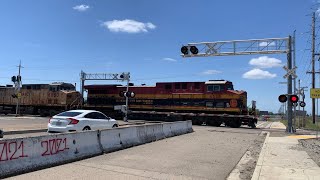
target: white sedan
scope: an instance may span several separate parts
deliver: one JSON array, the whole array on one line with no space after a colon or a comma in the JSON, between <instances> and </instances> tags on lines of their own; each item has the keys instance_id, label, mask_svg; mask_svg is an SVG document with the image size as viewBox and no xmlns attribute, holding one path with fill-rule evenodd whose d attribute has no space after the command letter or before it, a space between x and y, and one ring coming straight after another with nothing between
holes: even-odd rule
<instances>
[{"instance_id":1,"label":"white sedan","mask_svg":"<svg viewBox=\"0 0 320 180\"><path fill-rule=\"evenodd\" d=\"M100 129L113 128L118 127L118 122L114 119L113 119L98 111L90 110L70 110L56 115L49 119L48 126L48 132L69 132L78 131L95 130Z\"/></svg>"}]
</instances>

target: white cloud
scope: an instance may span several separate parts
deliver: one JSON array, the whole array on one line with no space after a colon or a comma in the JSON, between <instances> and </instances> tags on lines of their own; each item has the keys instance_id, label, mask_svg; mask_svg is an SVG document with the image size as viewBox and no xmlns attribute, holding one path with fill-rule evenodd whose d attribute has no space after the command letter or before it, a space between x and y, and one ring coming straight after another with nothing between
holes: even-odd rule
<instances>
[{"instance_id":1,"label":"white cloud","mask_svg":"<svg viewBox=\"0 0 320 180\"><path fill-rule=\"evenodd\" d=\"M78 11L83 12L89 9L91 7L88 5L81 4L81 5L74 6L73 9Z\"/></svg>"},{"instance_id":2,"label":"white cloud","mask_svg":"<svg viewBox=\"0 0 320 180\"><path fill-rule=\"evenodd\" d=\"M259 68L267 68L280 67L282 66L281 62L282 64L281 60L274 58L270 58L267 56L262 56L258 58L255 58L251 59L249 63L250 65L257 66Z\"/></svg>"},{"instance_id":3,"label":"white cloud","mask_svg":"<svg viewBox=\"0 0 320 180\"><path fill-rule=\"evenodd\" d=\"M148 30L153 29L157 28L156 27L155 25L149 22L147 23L139 22L134 20L126 19L124 20L116 20L103 22L101 25L104 27L108 28L110 31L115 32L120 32L133 33L148 32Z\"/></svg>"},{"instance_id":4,"label":"white cloud","mask_svg":"<svg viewBox=\"0 0 320 180\"><path fill-rule=\"evenodd\" d=\"M221 71L215 70L207 70L205 71L200 74L207 75L212 75L222 73Z\"/></svg>"},{"instance_id":5,"label":"white cloud","mask_svg":"<svg viewBox=\"0 0 320 180\"><path fill-rule=\"evenodd\" d=\"M259 43L259 47L260 46L275 46L275 42L270 42L272 43L266 42L263 42ZM268 45L268 44L269 44L270 45Z\"/></svg>"},{"instance_id":6,"label":"white cloud","mask_svg":"<svg viewBox=\"0 0 320 180\"><path fill-rule=\"evenodd\" d=\"M320 9L319 7L316 11L316 15L317 13L319 17L320 15ZM320 3L319 1L318 3Z\"/></svg>"},{"instance_id":7,"label":"white cloud","mask_svg":"<svg viewBox=\"0 0 320 180\"><path fill-rule=\"evenodd\" d=\"M246 79L271 79L276 77L278 75L274 74L270 73L271 72L261 70L261 69L256 68L254 69L253 69L243 74L242 77Z\"/></svg>"},{"instance_id":8,"label":"white cloud","mask_svg":"<svg viewBox=\"0 0 320 180\"><path fill-rule=\"evenodd\" d=\"M176 59L168 58L164 58L161 60L167 61L176 62L177 60Z\"/></svg>"}]
</instances>

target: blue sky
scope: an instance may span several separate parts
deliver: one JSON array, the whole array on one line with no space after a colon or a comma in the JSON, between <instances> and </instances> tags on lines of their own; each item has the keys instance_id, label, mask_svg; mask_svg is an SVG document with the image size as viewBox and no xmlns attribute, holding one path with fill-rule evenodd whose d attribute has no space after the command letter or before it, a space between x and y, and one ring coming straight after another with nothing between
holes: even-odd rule
<instances>
[{"instance_id":1,"label":"blue sky","mask_svg":"<svg viewBox=\"0 0 320 180\"><path fill-rule=\"evenodd\" d=\"M298 76L302 81L302 85L310 87L311 79L305 72L310 69L310 47L310 32L311 18L310 14L318 8L313 0L270 0L266 1L246 0L222 0L218 1L203 0L193 1L189 0L181 1L122 0L94 1L66 1L62 0L52 1L27 1L7 0L0 3L0 19L1 23L0 34L0 84L11 84L10 77L17 74L17 66L20 59L24 67L22 71L23 83L49 83L55 81L63 81L79 84L79 74L81 70L90 73L101 72L110 73L131 71L132 81L136 84L146 83L152 85L160 81L205 81L211 79L226 79L232 81L237 90L247 90L249 101L256 100L259 109L277 112L280 106L277 99L279 94L286 92L286 86L278 83L285 81L282 76L286 73L279 64L271 68L259 68L263 71L268 71L267 77L260 79L246 79L242 75L258 66L248 64L253 58L262 59L260 62L273 58L280 60L280 64L286 63L286 55L269 55L266 59L265 55L194 58L181 58L180 53L180 45L193 42L285 37L297 30L297 56ZM309 95L307 91L307 110L311 110ZM90 84L98 82L87 82Z\"/></svg>"}]
</instances>

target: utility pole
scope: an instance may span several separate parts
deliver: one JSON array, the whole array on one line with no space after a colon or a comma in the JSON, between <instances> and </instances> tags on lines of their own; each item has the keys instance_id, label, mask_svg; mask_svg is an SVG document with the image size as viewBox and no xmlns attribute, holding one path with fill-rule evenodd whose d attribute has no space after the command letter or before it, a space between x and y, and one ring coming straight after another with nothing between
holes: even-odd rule
<instances>
[{"instance_id":1,"label":"utility pole","mask_svg":"<svg viewBox=\"0 0 320 180\"><path fill-rule=\"evenodd\" d=\"M18 96L17 96L16 111L16 116L18 116L18 112L20 115L20 110L19 110L20 108L19 107L21 95L20 95L21 79L21 74L20 76L21 72L21 68L23 68L21 65L21 59L19 64L20 65L16 67L19 67L19 70L16 83L15 86L16 84L16 91Z\"/></svg>"},{"instance_id":2,"label":"utility pole","mask_svg":"<svg viewBox=\"0 0 320 180\"><path fill-rule=\"evenodd\" d=\"M292 104L294 104L290 101L287 101L287 115L288 123L287 132L289 133L293 133L294 131L292 124L292 114L293 116L292 109ZM288 43L287 63L287 67L290 71L292 68L292 56L291 58L292 52L292 40L291 36L289 36ZM292 94L292 75L290 74L287 79L287 92L288 94Z\"/></svg>"},{"instance_id":3,"label":"utility pole","mask_svg":"<svg viewBox=\"0 0 320 180\"><path fill-rule=\"evenodd\" d=\"M312 88L315 88L315 12L313 12L312 21ZM314 125L315 123L315 100L316 99L312 98L312 119Z\"/></svg>"}]
</instances>

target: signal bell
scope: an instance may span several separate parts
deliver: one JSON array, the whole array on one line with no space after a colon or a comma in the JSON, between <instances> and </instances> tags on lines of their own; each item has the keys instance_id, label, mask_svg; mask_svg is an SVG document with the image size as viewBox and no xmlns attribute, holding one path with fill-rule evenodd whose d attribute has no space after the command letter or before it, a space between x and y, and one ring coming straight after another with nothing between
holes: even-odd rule
<instances>
[{"instance_id":1,"label":"signal bell","mask_svg":"<svg viewBox=\"0 0 320 180\"><path fill-rule=\"evenodd\" d=\"M300 101L300 107L305 107L306 105L306 103L302 101L301 103Z\"/></svg>"}]
</instances>

